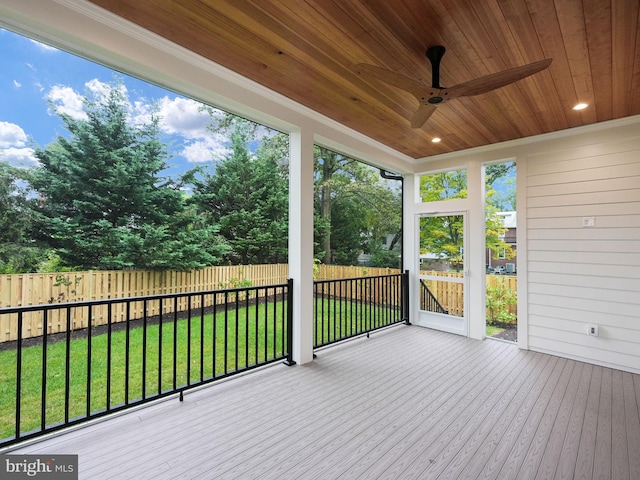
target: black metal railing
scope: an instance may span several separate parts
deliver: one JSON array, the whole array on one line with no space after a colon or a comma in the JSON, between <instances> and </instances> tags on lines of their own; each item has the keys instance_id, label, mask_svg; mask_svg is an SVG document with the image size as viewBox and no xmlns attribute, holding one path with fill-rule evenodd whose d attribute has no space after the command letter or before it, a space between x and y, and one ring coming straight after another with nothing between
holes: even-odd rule
<instances>
[{"instance_id":1,"label":"black metal railing","mask_svg":"<svg viewBox=\"0 0 640 480\"><path fill-rule=\"evenodd\" d=\"M13 320L19 340L0 344L0 448L33 437L179 392L180 400L185 390L283 359L293 365L291 354L292 322L291 297L293 285L290 279L287 284L140 297L7 308L0 309L0 318L6 315ZM42 319L42 336L27 338L22 329L34 315ZM86 319L88 328L73 330L72 318L78 318L78 308ZM51 333L52 317L67 322L63 333Z\"/></svg>"},{"instance_id":2,"label":"black metal railing","mask_svg":"<svg viewBox=\"0 0 640 480\"><path fill-rule=\"evenodd\" d=\"M409 323L408 310L408 272L400 274L329 280L314 281L314 348L327 345L399 323Z\"/></svg>"},{"instance_id":3,"label":"black metal railing","mask_svg":"<svg viewBox=\"0 0 640 480\"><path fill-rule=\"evenodd\" d=\"M449 313L447 309L443 307L428 287L426 283L421 278L420 283L420 310L438 313L448 314Z\"/></svg>"}]
</instances>

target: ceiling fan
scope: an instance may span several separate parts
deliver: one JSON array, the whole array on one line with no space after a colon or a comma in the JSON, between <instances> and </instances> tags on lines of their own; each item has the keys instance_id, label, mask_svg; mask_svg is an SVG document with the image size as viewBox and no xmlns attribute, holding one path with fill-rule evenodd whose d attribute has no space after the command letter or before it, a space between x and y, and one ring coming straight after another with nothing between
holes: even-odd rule
<instances>
[{"instance_id":1,"label":"ceiling fan","mask_svg":"<svg viewBox=\"0 0 640 480\"><path fill-rule=\"evenodd\" d=\"M440 62L446 50L443 46L430 46L425 53L432 66L432 83L431 87L403 75L375 66L364 64L355 65L356 71L366 77L373 78L395 86L412 94L419 100L420 106L411 119L411 128L421 128L434 112L439 104L459 97L483 94L510 84L547 68L551 63L553 59L547 59L513 68L471 80L448 88L440 86L439 80L440 72Z\"/></svg>"}]
</instances>

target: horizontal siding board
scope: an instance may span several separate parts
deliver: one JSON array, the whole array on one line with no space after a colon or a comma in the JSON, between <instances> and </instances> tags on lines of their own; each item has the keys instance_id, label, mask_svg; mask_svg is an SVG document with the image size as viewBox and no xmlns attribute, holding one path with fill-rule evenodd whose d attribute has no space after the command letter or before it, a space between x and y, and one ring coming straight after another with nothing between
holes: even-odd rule
<instances>
[{"instance_id":1,"label":"horizontal siding board","mask_svg":"<svg viewBox=\"0 0 640 480\"><path fill-rule=\"evenodd\" d=\"M634 292L640 292L640 278L610 278L604 279L595 272L593 275L578 275L561 272L529 271L527 279L531 283L565 286L584 287L607 290L621 290Z\"/></svg>"},{"instance_id":2,"label":"horizontal siding board","mask_svg":"<svg viewBox=\"0 0 640 480\"><path fill-rule=\"evenodd\" d=\"M614 191L590 192L570 195L566 194L551 196L530 197L527 203L529 208L556 206L590 205L627 203L640 202L640 188L634 188L625 190L621 189Z\"/></svg>"},{"instance_id":3,"label":"horizontal siding board","mask_svg":"<svg viewBox=\"0 0 640 480\"><path fill-rule=\"evenodd\" d=\"M556 296L589 300L594 299L605 302L615 303L635 310L636 308L640 315L640 295L637 295L637 290L621 290L594 288L576 286L560 285L556 285L548 283L536 283L530 282L529 293Z\"/></svg>"},{"instance_id":4,"label":"horizontal siding board","mask_svg":"<svg viewBox=\"0 0 640 480\"><path fill-rule=\"evenodd\" d=\"M534 233L539 229L559 229L563 230L568 229L576 230L577 229L585 229L582 225L582 217L547 217L543 218L527 218L528 236ZM633 228L640 227L640 216L635 215L606 215L595 218L598 229L609 228Z\"/></svg>"},{"instance_id":5,"label":"horizontal siding board","mask_svg":"<svg viewBox=\"0 0 640 480\"><path fill-rule=\"evenodd\" d=\"M625 138L618 141L600 142L589 144L579 145L570 149L565 149L529 155L528 158L534 166L549 164L554 164L577 159L589 158L635 151L640 150L640 135L639 137Z\"/></svg>"},{"instance_id":6,"label":"horizontal siding board","mask_svg":"<svg viewBox=\"0 0 640 480\"><path fill-rule=\"evenodd\" d=\"M527 187L542 185L564 184L568 183L587 182L600 179L613 179L640 175L640 165L637 161L637 153L631 154L629 158L630 162L618 165L610 165L584 170L579 170L568 172L547 173L533 176L529 174L527 178ZM635 159L631 156L635 154ZM632 159L635 163L631 162Z\"/></svg>"},{"instance_id":7,"label":"horizontal siding board","mask_svg":"<svg viewBox=\"0 0 640 480\"><path fill-rule=\"evenodd\" d=\"M600 240L606 240L616 247L618 251L628 251L636 247L640 242L640 228L633 227L623 228L618 228L600 227L599 223L600 218L596 218L596 228L539 228L537 229L529 228L527 232L527 236L530 241L541 240L564 240L578 242L582 241L585 243L591 241L595 243ZM529 248L534 249L539 249L530 245ZM577 220L581 223L582 219L572 219Z\"/></svg>"},{"instance_id":8,"label":"horizontal siding board","mask_svg":"<svg viewBox=\"0 0 640 480\"><path fill-rule=\"evenodd\" d=\"M565 206L527 207L527 218L554 218L565 217L604 216L613 214L635 216L640 215L640 202L625 202L616 204L614 209L610 204L602 205L573 205Z\"/></svg>"},{"instance_id":9,"label":"horizontal siding board","mask_svg":"<svg viewBox=\"0 0 640 480\"><path fill-rule=\"evenodd\" d=\"M606 252L602 253L594 252L565 252L529 251L528 256L531 261L539 261L569 263L582 263L596 265L601 264L608 265L625 265L640 266L640 254L632 253L624 253Z\"/></svg>"},{"instance_id":10,"label":"horizontal siding board","mask_svg":"<svg viewBox=\"0 0 640 480\"><path fill-rule=\"evenodd\" d=\"M608 179L596 179L591 181L575 182L568 182L560 184L529 186L527 188L527 195L529 198L550 196L579 194L612 191L617 190L626 190L637 189L640 184L640 176L628 176Z\"/></svg>"},{"instance_id":11,"label":"horizontal siding board","mask_svg":"<svg viewBox=\"0 0 640 480\"><path fill-rule=\"evenodd\" d=\"M619 314L623 317L640 317L640 306L637 305L612 303L594 299L576 298L558 295L552 295L530 292L528 293L529 305L544 305L552 307L572 308L578 311L584 311ZM637 296L636 292L633 296Z\"/></svg>"},{"instance_id":12,"label":"horizontal siding board","mask_svg":"<svg viewBox=\"0 0 640 480\"><path fill-rule=\"evenodd\" d=\"M622 250L631 253L640 253L640 243L636 240L602 240L598 241L582 240L558 239L551 240L546 238L545 240L532 240L530 246L534 249L542 249L557 252L569 252L573 251L578 252L596 253L600 252L605 253L616 253Z\"/></svg>"},{"instance_id":13,"label":"horizontal siding board","mask_svg":"<svg viewBox=\"0 0 640 480\"><path fill-rule=\"evenodd\" d=\"M528 177L535 177L557 173L565 173L570 174L574 172L627 165L637 163L637 150L631 149L626 151L610 152L599 154L594 154L586 157L574 156L570 158L560 159L553 162L544 162L536 161L536 157L529 157L531 165L527 170Z\"/></svg>"},{"instance_id":14,"label":"horizontal siding board","mask_svg":"<svg viewBox=\"0 0 640 480\"><path fill-rule=\"evenodd\" d=\"M536 261L528 263L528 272L535 272L562 273L576 275L597 275L605 279L613 278L634 279L638 279L638 269L636 266L624 265L593 265L573 263L553 262L542 262Z\"/></svg>"},{"instance_id":15,"label":"horizontal siding board","mask_svg":"<svg viewBox=\"0 0 640 480\"><path fill-rule=\"evenodd\" d=\"M535 314L531 314L531 320L530 325L537 327L551 329L566 332L576 333L582 335L587 335L587 328L585 324L585 318L570 320L542 315ZM598 338L601 339L621 341L629 343L640 343L640 330L635 330L607 324L604 320L602 315L598 316L588 323L598 325ZM557 312L549 312L555 315ZM621 320L626 319L623 316Z\"/></svg>"}]
</instances>

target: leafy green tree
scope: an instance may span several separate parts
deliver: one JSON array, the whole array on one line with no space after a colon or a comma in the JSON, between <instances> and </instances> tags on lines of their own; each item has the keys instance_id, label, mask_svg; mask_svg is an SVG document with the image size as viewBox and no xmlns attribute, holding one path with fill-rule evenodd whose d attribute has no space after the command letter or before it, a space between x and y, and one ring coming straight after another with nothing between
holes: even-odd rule
<instances>
[{"instance_id":1,"label":"leafy green tree","mask_svg":"<svg viewBox=\"0 0 640 480\"><path fill-rule=\"evenodd\" d=\"M0 161L0 225L3 225L0 229L0 273L23 273L35 270L37 263L46 258L47 252L30 240L29 235L31 216L27 204L26 192L18 185L24 176L24 171L12 167L9 163Z\"/></svg>"},{"instance_id":2,"label":"leafy green tree","mask_svg":"<svg viewBox=\"0 0 640 480\"><path fill-rule=\"evenodd\" d=\"M316 257L321 258L324 263L355 264L360 253L369 253L380 251L383 240L388 234L394 235L395 242L392 242L391 249L399 242L401 227L401 201L399 191L394 191L381 178L378 170L358 161L322 147L315 146L315 217Z\"/></svg>"},{"instance_id":3,"label":"leafy green tree","mask_svg":"<svg viewBox=\"0 0 640 480\"><path fill-rule=\"evenodd\" d=\"M422 253L430 253L441 259L448 261L457 269L462 268L463 227L460 216L440 216L421 219L420 233ZM510 245L506 244L503 239L506 230L503 226L502 216L497 215L499 210L491 200L495 194L492 186L494 182L511 172L513 168L506 164L502 164L487 167L486 184L487 197L485 218L486 224L486 246L496 254L504 249L507 258L513 258L514 252ZM467 197L467 179L465 170L457 170L438 173L421 177L420 192L424 202Z\"/></svg>"},{"instance_id":4,"label":"leafy green tree","mask_svg":"<svg viewBox=\"0 0 640 480\"><path fill-rule=\"evenodd\" d=\"M215 227L198 226L198 219L187 207L187 199L178 185L160 175L166 167L167 150L159 138L158 117L154 115L148 123L134 125L129 117L127 100L120 85L111 85L108 93L84 99L85 118L78 119L56 110L69 132L69 137L60 136L50 145L35 152L42 165L31 173L30 182L38 197L33 206L36 216L35 234L54 249L64 265L86 269L193 269L216 263L219 246L215 244Z\"/></svg>"},{"instance_id":5,"label":"leafy green tree","mask_svg":"<svg viewBox=\"0 0 640 480\"><path fill-rule=\"evenodd\" d=\"M282 263L287 261L288 239L288 176L285 164L288 157L288 138L282 134L266 134L254 154L250 148L256 138L257 126L251 122L231 115L227 115L213 123L211 128L228 130L230 137L230 154L223 160L216 164L213 173L202 168L194 169L185 176L185 181L193 185L193 201L205 214L210 221L220 225L219 234L226 239L230 248L224 257L225 261L232 264Z\"/></svg>"}]
</instances>

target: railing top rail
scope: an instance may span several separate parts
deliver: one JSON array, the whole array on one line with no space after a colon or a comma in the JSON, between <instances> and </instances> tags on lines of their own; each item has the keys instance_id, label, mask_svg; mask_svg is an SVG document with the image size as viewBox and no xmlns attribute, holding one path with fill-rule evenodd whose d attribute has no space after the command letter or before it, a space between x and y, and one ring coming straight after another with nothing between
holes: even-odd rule
<instances>
[{"instance_id":1,"label":"railing top rail","mask_svg":"<svg viewBox=\"0 0 640 480\"><path fill-rule=\"evenodd\" d=\"M318 280L314 280L314 283L318 284L321 283L328 283L340 281L350 281L366 279L384 278L395 277L402 277L403 273L395 273L393 274L376 275L368 276L354 277L342 278L338 278Z\"/></svg>"},{"instance_id":2,"label":"railing top rail","mask_svg":"<svg viewBox=\"0 0 640 480\"><path fill-rule=\"evenodd\" d=\"M16 306L0 308L0 315L24 312L62 309L72 307L82 307L94 305L103 305L154 300L171 299L192 296L226 293L246 292L262 290L270 288L286 288L288 283L268 285L258 286L238 287L226 289L219 289L189 292L180 292L142 296L90 300L71 302L50 303L24 306Z\"/></svg>"}]
</instances>

